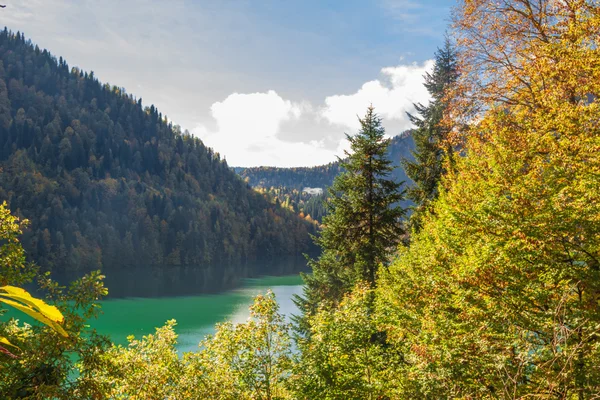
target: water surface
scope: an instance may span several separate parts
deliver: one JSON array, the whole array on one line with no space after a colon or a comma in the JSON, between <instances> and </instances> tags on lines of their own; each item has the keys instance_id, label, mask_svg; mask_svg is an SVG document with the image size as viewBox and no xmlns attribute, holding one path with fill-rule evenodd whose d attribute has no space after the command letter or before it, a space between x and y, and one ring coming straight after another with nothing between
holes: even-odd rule
<instances>
[{"instance_id":1,"label":"water surface","mask_svg":"<svg viewBox=\"0 0 600 400\"><path fill-rule=\"evenodd\" d=\"M135 335L137 339L144 335L154 332L156 327L162 326L169 318L177 321L176 332L179 336L179 350L184 351L195 350L200 340L206 335L214 332L214 324L228 320L235 322L243 322L248 318L250 305L254 296L266 293L270 288L274 293L280 306L280 312L288 317L298 311L292 300L293 295L302 293L302 280L299 275L280 277L267 277L245 280L241 288L218 294L210 294L176 297L112 299L101 302L103 313L98 319L89 322L99 333L107 335L117 344L127 344L127 335Z\"/></svg>"}]
</instances>

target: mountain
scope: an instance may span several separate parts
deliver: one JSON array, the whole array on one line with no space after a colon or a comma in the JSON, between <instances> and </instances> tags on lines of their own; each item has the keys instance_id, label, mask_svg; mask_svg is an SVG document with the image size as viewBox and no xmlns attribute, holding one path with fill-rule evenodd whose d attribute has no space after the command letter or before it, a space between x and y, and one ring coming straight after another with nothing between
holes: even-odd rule
<instances>
[{"instance_id":1,"label":"mountain","mask_svg":"<svg viewBox=\"0 0 600 400\"><path fill-rule=\"evenodd\" d=\"M285 187L289 189L301 190L307 187L312 188L326 188L331 186L335 177L342 171L338 161L324 165L313 167L282 168L272 167L254 167L248 168L236 167L232 168L252 187L268 188L273 187ZM388 157L392 160L395 167L393 174L394 179L398 182L403 182L410 183L410 179L406 175L400 161L404 158L412 159L412 150L414 150L414 143L410 131L406 131L392 138L388 150Z\"/></svg>"},{"instance_id":2,"label":"mountain","mask_svg":"<svg viewBox=\"0 0 600 400\"><path fill-rule=\"evenodd\" d=\"M322 166L308 167L281 168L277 167L251 167L247 168L239 167L235 167L234 171L240 175L250 186L266 188L283 186L292 189L301 190L306 187L319 188L329 187L341 170L338 162L333 162Z\"/></svg>"},{"instance_id":3,"label":"mountain","mask_svg":"<svg viewBox=\"0 0 600 400\"><path fill-rule=\"evenodd\" d=\"M324 203L326 199L326 193L315 197L302 191L306 188L320 188L325 189L332 185L334 178L343 170L337 161L325 165L313 167L283 168L271 167L233 168L249 185L265 193L304 218L309 215L313 219L320 222L326 212ZM408 186L412 182L406 175L401 163L404 158L413 160L414 141L409 130L391 139L387 154L395 167L392 176L396 182L403 182ZM412 204L408 201L404 201L400 204L406 208Z\"/></svg>"},{"instance_id":4,"label":"mountain","mask_svg":"<svg viewBox=\"0 0 600 400\"><path fill-rule=\"evenodd\" d=\"M235 265L287 255L295 255L309 250L309 233L314 232L315 226L269 200L251 188L231 170L223 159L199 140L173 126L154 106L148 107L121 88L100 83L94 75L69 66L65 61L34 45L20 33L14 34L5 28L0 35L0 201L7 200L12 211L31 221L22 239L28 255L44 269L56 271L86 271L93 268L132 269L183 266L203 271L204 285L214 288L238 278L257 273L251 267L223 268L222 264Z\"/></svg>"}]
</instances>

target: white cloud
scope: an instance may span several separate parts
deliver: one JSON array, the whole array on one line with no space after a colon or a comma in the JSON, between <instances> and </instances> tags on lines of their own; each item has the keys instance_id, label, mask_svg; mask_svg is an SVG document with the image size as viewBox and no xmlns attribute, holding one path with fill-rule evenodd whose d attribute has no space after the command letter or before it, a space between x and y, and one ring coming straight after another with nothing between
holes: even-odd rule
<instances>
[{"instance_id":1,"label":"white cloud","mask_svg":"<svg viewBox=\"0 0 600 400\"><path fill-rule=\"evenodd\" d=\"M335 95L326 97L323 104L316 106L307 102L294 102L283 98L274 90L247 94L233 93L224 100L213 104L210 108L214 128L207 128L208 124L201 124L192 131L209 146L224 155L231 166L297 166L325 164L336 160L348 147L344 132L355 133L359 127L357 116L362 116L371 103L383 120L388 133L394 135L412 127L406 113L414 111L413 102L427 103L430 97L423 85L423 75L432 69L433 61L428 61L420 65L414 64L383 68L381 79L367 82L355 93L348 95Z\"/></svg>"},{"instance_id":2,"label":"white cloud","mask_svg":"<svg viewBox=\"0 0 600 400\"><path fill-rule=\"evenodd\" d=\"M382 68L383 79L366 82L356 93L349 95L338 95L330 96L325 99L325 105L320 114L330 122L355 130L359 127L357 116L362 116L368 106L372 104L379 115L389 123L394 121L396 129L405 130L411 127L406 112L414 111L413 103L428 103L429 95L423 84L423 76L433 68L433 60L429 60L421 65L416 64Z\"/></svg>"},{"instance_id":3,"label":"white cloud","mask_svg":"<svg viewBox=\"0 0 600 400\"><path fill-rule=\"evenodd\" d=\"M277 137L282 122L298 119L305 113L310 111L310 107L304 103L295 103L285 100L274 91L270 90L265 93L257 93L245 94L234 93L221 102L214 103L211 107L211 114L216 122L216 130L210 130L204 125L200 125L193 130L194 134L199 137L208 145L225 156L230 165L257 166L261 165L298 166L308 163L315 165L330 162L334 157L333 153L323 148L321 143L317 141L311 141L304 143L292 143L283 141Z\"/></svg>"},{"instance_id":4,"label":"white cloud","mask_svg":"<svg viewBox=\"0 0 600 400\"><path fill-rule=\"evenodd\" d=\"M275 137L281 123L287 120L300 117L301 113L300 107L282 98L275 91L271 90L265 93L239 94L235 93L228 96L224 101L214 103L211 107L211 114L217 122L219 132L226 134L229 140L234 140L238 143L254 142L262 140L269 140Z\"/></svg>"}]
</instances>

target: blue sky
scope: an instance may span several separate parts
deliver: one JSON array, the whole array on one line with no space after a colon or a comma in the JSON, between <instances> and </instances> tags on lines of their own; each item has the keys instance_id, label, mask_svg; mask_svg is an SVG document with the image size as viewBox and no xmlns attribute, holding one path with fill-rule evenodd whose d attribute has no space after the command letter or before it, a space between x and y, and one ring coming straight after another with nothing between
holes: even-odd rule
<instances>
[{"instance_id":1,"label":"blue sky","mask_svg":"<svg viewBox=\"0 0 600 400\"><path fill-rule=\"evenodd\" d=\"M371 1L261 0L212 1L156 0L38 0L20 1L6 0L7 8L2 10L0 23L16 31L22 31L37 44L66 59L70 65L93 71L103 81L123 87L149 105L154 104L175 123L195 134L226 157L231 166L269 165L288 166L315 165L332 161L345 147L344 133L356 133L356 119L371 102L383 118L389 135L396 134L410 126L405 116L413 101L427 102L420 77L431 65L430 59L443 40L454 2L447 0L375 0Z\"/></svg>"}]
</instances>

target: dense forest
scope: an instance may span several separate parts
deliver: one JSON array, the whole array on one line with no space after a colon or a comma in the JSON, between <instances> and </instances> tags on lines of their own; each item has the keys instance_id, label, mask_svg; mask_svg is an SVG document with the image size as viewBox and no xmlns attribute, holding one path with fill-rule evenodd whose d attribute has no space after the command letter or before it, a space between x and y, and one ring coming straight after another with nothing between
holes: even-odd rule
<instances>
[{"instance_id":1,"label":"dense forest","mask_svg":"<svg viewBox=\"0 0 600 400\"><path fill-rule=\"evenodd\" d=\"M334 178L341 172L337 162L333 162L325 165L313 167L294 167L290 168L270 167L235 167L234 171L240 175L247 183L253 187L262 187L264 188L282 186L292 189L297 189L301 190L306 187L325 187L330 186Z\"/></svg>"},{"instance_id":2,"label":"dense forest","mask_svg":"<svg viewBox=\"0 0 600 400\"><path fill-rule=\"evenodd\" d=\"M290 168L266 167L253 167L249 168L235 167L234 169L250 186L267 195L275 202L284 206L309 221L316 221L320 223L327 212L327 189L333 185L334 179L344 171L340 164L344 160L340 160L323 166ZM412 132L410 130L391 138L385 155L392 161L392 169L389 173L390 177L404 188L410 187L412 182L411 178L407 176L405 169L406 162L414 159L413 152L415 148ZM311 194L303 191L304 188L323 188L323 194ZM413 205L410 200L404 199L400 203L404 208Z\"/></svg>"},{"instance_id":3,"label":"dense forest","mask_svg":"<svg viewBox=\"0 0 600 400\"><path fill-rule=\"evenodd\" d=\"M327 202L328 196L327 191L320 193L310 193L306 191L279 186L267 188L258 187L254 189L263 194L274 203L295 213L300 217L310 222L315 222L320 223L327 212Z\"/></svg>"},{"instance_id":4,"label":"dense forest","mask_svg":"<svg viewBox=\"0 0 600 400\"><path fill-rule=\"evenodd\" d=\"M221 264L239 265L251 260L271 258L282 255L298 255L309 249L309 233L314 232L315 226L255 192L233 172L219 154L175 126L153 106L145 107L142 102L120 88L100 83L94 75L68 66L65 60L56 58L28 41L22 33L13 33L5 29L0 36L0 199L8 201L11 211L31 221L22 238L27 254L44 269L56 271L85 271L109 266L114 269L175 265L190 266L204 271L205 283L217 286L253 273L242 268L225 271Z\"/></svg>"},{"instance_id":5,"label":"dense forest","mask_svg":"<svg viewBox=\"0 0 600 400\"><path fill-rule=\"evenodd\" d=\"M326 188L331 186L335 177L339 175L342 170L340 166L340 162L336 161L325 165L312 167L283 168L273 167L252 167L248 168L236 167L234 169L247 183L253 187L260 187L264 188L277 187L285 187L289 189L294 189L301 190L307 187L314 188ZM398 182L410 182L402 166L402 159L413 159L412 151L415 147L410 130L392 138L389 146L387 155L395 167L390 175Z\"/></svg>"},{"instance_id":6,"label":"dense forest","mask_svg":"<svg viewBox=\"0 0 600 400\"><path fill-rule=\"evenodd\" d=\"M90 327L88 320L99 315L97 300L106 294L101 274L93 273L63 288L44 275L37 275L45 299L34 299L19 287L36 275L19 242L25 225L0 204L0 303L20 309L42 323L29 325L10 320L0 322L0 396L12 399L105 399L326 400L499 399L590 400L600 398L600 133L600 4L593 0L536 1L532 0L460 0L452 13L452 34L435 55L435 68L424 77L432 102L418 106L414 117L415 160L404 163L415 185L408 193L416 207L410 222L399 202L404 195L396 181L386 178L393 162L385 152L389 144L376 109L368 108L358 132L348 137L351 150L330 190L330 207L315 242L323 251L310 262L314 274L305 276L305 291L295 299L301 313L290 323L280 314L274 293L257 296L246 322L217 324L214 335L205 336L197 350L179 354L176 322L172 320L142 338L130 336L126 346L113 345Z\"/></svg>"}]
</instances>

